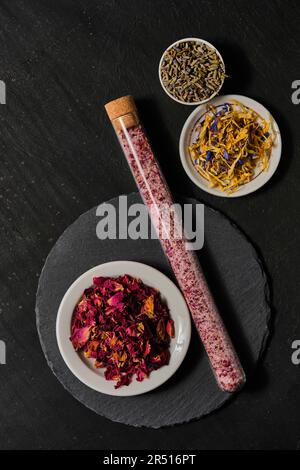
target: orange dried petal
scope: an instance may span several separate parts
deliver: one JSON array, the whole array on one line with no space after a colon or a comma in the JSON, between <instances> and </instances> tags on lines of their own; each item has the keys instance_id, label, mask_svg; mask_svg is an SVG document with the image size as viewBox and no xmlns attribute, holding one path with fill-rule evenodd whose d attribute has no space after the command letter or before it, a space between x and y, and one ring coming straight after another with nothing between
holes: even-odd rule
<instances>
[{"instance_id":1,"label":"orange dried petal","mask_svg":"<svg viewBox=\"0 0 300 470\"><path fill-rule=\"evenodd\" d=\"M155 317L154 308L154 297L155 296L151 295L144 301L143 307L142 305L141 313L143 313L147 315L150 319L153 319Z\"/></svg>"}]
</instances>

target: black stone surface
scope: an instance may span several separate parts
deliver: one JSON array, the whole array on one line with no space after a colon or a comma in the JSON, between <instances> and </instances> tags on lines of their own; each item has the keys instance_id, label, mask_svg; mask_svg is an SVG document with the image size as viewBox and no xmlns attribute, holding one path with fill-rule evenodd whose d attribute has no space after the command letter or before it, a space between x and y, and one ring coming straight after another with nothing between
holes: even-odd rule
<instances>
[{"instance_id":1,"label":"black stone surface","mask_svg":"<svg viewBox=\"0 0 300 470\"><path fill-rule=\"evenodd\" d=\"M7 364L0 367L0 449L55 449L293 449L300 448L300 368L291 362L293 340L300 340L300 265L299 130L300 106L292 103L292 82L300 79L300 9L297 0L196 0L38 0L0 0L0 30L1 34L0 79L6 81L7 105L0 105L0 338L7 344ZM137 190L103 109L104 102L128 92L135 96L147 131L172 191L197 199L223 212L247 234L264 262L271 288L273 321L266 352L244 390L227 406L201 420L165 429L137 429L110 421L85 408L64 389L48 367L41 349L35 322L35 298L39 276L49 251L66 228L82 214L101 201ZM224 58L229 78L225 81L223 93L241 93L259 100L272 112L280 127L283 140L283 154L278 170L266 186L254 194L233 200L217 198L198 189L185 175L178 156L179 132L192 109L174 102L164 94L158 80L158 61L164 49L179 37L201 36L217 45Z\"/></svg>"},{"instance_id":2,"label":"black stone surface","mask_svg":"<svg viewBox=\"0 0 300 470\"><path fill-rule=\"evenodd\" d=\"M99 219L96 215L96 207L79 217L61 236L49 254L41 275L37 296L37 322L41 343L49 365L55 374L67 390L86 406L98 413L115 421L136 426L144 426L157 428L186 422L203 416L218 408L229 399L232 395L221 392L216 383L196 331L193 331L191 345L182 366L168 382L154 391L137 397L111 397L92 390L78 380L68 369L59 353L55 331L56 316L60 302L67 289L82 273L99 264L114 260L133 260L148 264L158 269L174 279L171 269L157 240L99 240L96 235L96 227ZM268 333L268 325L270 314L269 301L269 290L263 269L254 249L237 228L218 212L206 207L204 216L205 224L205 240L204 247L199 253L201 261L227 327L236 346L247 375L251 373L263 350ZM131 194L128 198L128 206L141 202L139 194ZM118 197L108 202L116 208L118 221ZM191 200L192 205L196 204L196 200Z\"/></svg>"}]
</instances>

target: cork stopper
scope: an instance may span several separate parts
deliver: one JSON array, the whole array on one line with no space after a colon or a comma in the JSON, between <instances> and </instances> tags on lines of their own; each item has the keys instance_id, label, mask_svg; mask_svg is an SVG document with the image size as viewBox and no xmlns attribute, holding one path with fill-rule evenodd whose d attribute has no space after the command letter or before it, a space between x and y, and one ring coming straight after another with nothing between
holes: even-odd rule
<instances>
[{"instance_id":1,"label":"cork stopper","mask_svg":"<svg viewBox=\"0 0 300 470\"><path fill-rule=\"evenodd\" d=\"M107 103L105 106L106 111L116 131L119 132L122 128L122 123L128 128L133 127L139 124L139 120L136 106L133 97L129 95L122 97Z\"/></svg>"}]
</instances>

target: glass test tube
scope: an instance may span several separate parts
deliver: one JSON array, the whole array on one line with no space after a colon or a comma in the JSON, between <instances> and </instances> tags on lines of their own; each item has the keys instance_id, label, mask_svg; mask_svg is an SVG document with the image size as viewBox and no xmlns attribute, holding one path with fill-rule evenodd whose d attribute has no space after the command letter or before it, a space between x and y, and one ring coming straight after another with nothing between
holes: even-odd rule
<instances>
[{"instance_id":1,"label":"glass test tube","mask_svg":"<svg viewBox=\"0 0 300 470\"><path fill-rule=\"evenodd\" d=\"M149 142L139 118L135 102L131 96L126 96L108 103L105 107L114 128L143 200L149 211L152 222L159 236L162 247L170 263L189 308L196 327L204 346L219 387L225 392L233 392L239 389L245 382L245 376L244 372L208 287L196 253L186 248L186 238L175 236L175 231L170 230L170 213L173 213L173 225L178 228L178 221L171 208L175 204L170 191L153 153ZM168 214L166 210L169 206L170 210Z\"/></svg>"}]
</instances>

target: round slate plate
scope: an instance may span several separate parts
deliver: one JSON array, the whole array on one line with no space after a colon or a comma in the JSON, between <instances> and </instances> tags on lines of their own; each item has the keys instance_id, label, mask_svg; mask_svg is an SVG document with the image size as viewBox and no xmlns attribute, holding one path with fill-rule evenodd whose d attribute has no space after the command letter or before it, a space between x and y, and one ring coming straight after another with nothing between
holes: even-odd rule
<instances>
[{"instance_id":1,"label":"round slate plate","mask_svg":"<svg viewBox=\"0 0 300 470\"><path fill-rule=\"evenodd\" d=\"M146 394L134 397L111 397L92 390L79 381L68 369L59 353L55 331L55 326L57 311L62 298L68 288L79 275L96 265L114 260L124 259L137 261L148 264L158 269L174 280L173 274L161 248L158 240L99 240L96 236L96 226L99 220L96 216L96 207L79 217L61 236L48 256L39 281L36 306L37 325L41 343L48 363L54 373L68 391L83 404L97 413L114 421L137 426L144 426L156 428L186 422L203 416L218 408L232 396L223 392L217 386L206 356L197 333L193 331L190 348L182 365L172 378L159 388ZM262 266L253 247L236 227L226 218L218 212L205 206L205 239L204 248L198 252L208 281L237 350L248 377L262 353L268 334L268 323L270 315L268 285ZM141 201L140 196L135 193L128 196L128 205ZM108 201L118 209L118 198ZM196 200L185 200L185 202L196 204Z\"/></svg>"}]
</instances>

